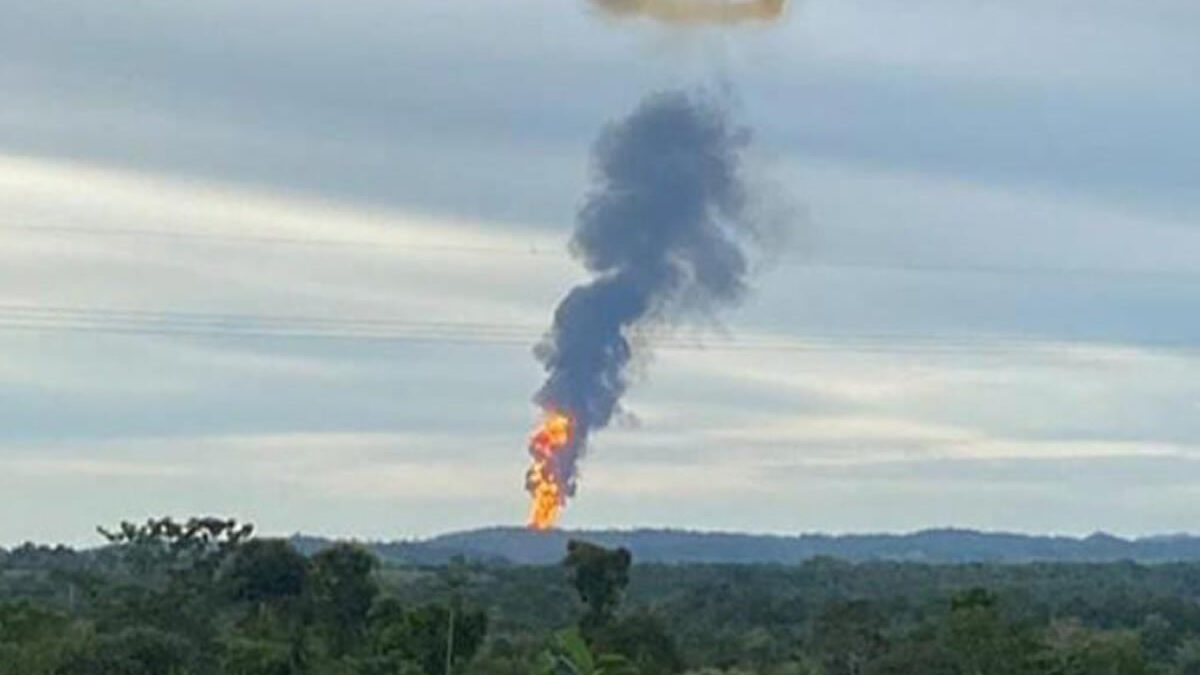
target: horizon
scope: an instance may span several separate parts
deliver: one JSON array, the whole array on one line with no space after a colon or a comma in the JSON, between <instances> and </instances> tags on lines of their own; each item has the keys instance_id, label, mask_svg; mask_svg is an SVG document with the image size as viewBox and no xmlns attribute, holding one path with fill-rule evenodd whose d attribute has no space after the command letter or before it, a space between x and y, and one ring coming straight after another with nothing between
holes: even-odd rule
<instances>
[{"instance_id":1,"label":"horizon","mask_svg":"<svg viewBox=\"0 0 1200 675\"><path fill-rule=\"evenodd\" d=\"M948 525L925 527L911 530L877 531L833 531L811 530L789 532L785 531L722 530L669 526L646 526L567 528L557 527L546 530L537 530L521 524L494 524L442 531L425 535L404 535L365 536L297 530L290 532L260 530L256 523L235 518L239 523L255 525L254 536L259 538L282 539L308 538L329 541L374 544L428 544L444 538L492 532L525 533L534 537L539 536L605 534L672 534L761 538L798 539L813 537L836 539L864 537L885 537L904 538L930 534L975 534L987 536L1010 536L1037 539L1062 539L1082 542L1095 537L1108 537L1131 543L1176 539L1200 539L1200 532L1118 533L1101 529L1083 533L990 530ZM50 541L28 540L16 542L0 542L0 549L10 550L26 544L42 546L65 546L78 550L98 548L104 545L94 527L96 541ZM125 520L135 524L145 522L146 518Z\"/></svg>"}]
</instances>

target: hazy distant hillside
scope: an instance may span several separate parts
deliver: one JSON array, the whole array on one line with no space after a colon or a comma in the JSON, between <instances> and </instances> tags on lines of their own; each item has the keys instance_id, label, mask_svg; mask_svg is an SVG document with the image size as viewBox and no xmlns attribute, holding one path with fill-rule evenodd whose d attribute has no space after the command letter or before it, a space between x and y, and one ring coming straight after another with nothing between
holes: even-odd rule
<instances>
[{"instance_id":1,"label":"hazy distant hillside","mask_svg":"<svg viewBox=\"0 0 1200 675\"><path fill-rule=\"evenodd\" d=\"M693 532L677 530L617 530L536 532L521 528L491 528L446 534L426 540L369 544L384 559L421 564L438 564L460 554L468 559L519 564L547 564L561 560L567 539L579 538L607 546L624 546L632 550L640 562L794 563L818 556L829 556L854 561L881 559L955 563L959 562L1100 561L1134 560L1144 562L1200 560L1200 538L1189 536L1156 537L1128 540L1098 533L1085 538L1035 536L965 530L932 530L900 535L852 535L836 536L813 534L786 536ZM324 540L298 536L294 541L303 550L313 551L325 544Z\"/></svg>"}]
</instances>

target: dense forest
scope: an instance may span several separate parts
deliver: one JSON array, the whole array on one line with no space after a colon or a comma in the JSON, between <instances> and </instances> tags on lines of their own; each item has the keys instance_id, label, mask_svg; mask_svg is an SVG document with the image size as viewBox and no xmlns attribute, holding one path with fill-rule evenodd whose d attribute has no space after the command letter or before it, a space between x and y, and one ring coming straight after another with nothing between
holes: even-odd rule
<instances>
[{"instance_id":1,"label":"dense forest","mask_svg":"<svg viewBox=\"0 0 1200 675\"><path fill-rule=\"evenodd\" d=\"M365 547L341 542L310 549L287 540L254 537L253 528L230 520L207 518L178 522L165 518L101 531L100 547L84 550L28 545L0 554L0 675L580 675L752 674L775 675L1044 675L1200 674L1200 563L980 563L939 565L896 561L852 562L822 556L797 564L673 564L638 562L628 550L568 539L557 564L528 565L461 559L437 566L383 561Z\"/></svg>"}]
</instances>

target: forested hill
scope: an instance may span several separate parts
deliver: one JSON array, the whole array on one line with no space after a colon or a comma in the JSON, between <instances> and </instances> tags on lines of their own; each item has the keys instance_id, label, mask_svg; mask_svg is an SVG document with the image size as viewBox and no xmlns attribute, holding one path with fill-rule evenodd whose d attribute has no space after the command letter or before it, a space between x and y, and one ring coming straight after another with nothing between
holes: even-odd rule
<instances>
[{"instance_id":1,"label":"forested hill","mask_svg":"<svg viewBox=\"0 0 1200 675\"><path fill-rule=\"evenodd\" d=\"M1200 537L1172 536L1124 539L1100 533L1083 538L1039 536L954 529L928 530L909 534L833 535L811 534L784 536L643 529L626 531L612 530L534 532L526 529L498 527L445 534L430 539L369 544L381 558L401 562L439 564L459 555L476 560L522 564L547 564L561 560L567 539L580 538L606 546L629 547L638 562L794 563L823 555L852 561L875 560L899 560L943 563L1056 561L1089 562L1132 560L1141 562L1200 561ZM299 535L292 540L302 550L310 552L326 545L328 541Z\"/></svg>"}]
</instances>

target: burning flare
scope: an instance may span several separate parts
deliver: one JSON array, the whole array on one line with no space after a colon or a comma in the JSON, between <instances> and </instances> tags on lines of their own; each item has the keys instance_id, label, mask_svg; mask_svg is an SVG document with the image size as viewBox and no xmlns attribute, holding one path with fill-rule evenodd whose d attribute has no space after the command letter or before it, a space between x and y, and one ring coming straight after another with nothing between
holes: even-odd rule
<instances>
[{"instance_id":1,"label":"burning flare","mask_svg":"<svg viewBox=\"0 0 1200 675\"><path fill-rule=\"evenodd\" d=\"M547 409L544 413L543 421L532 434L529 441L529 452L532 457L532 463L526 475L526 487L531 496L530 527L539 530L546 530L554 525L566 501L567 489L560 477L559 454L571 445L573 438L573 425L571 417L561 410Z\"/></svg>"},{"instance_id":2,"label":"burning flare","mask_svg":"<svg viewBox=\"0 0 1200 675\"><path fill-rule=\"evenodd\" d=\"M554 311L552 324L532 351L545 372L545 379L532 398L546 416L528 443L533 463L525 477L533 501L530 522L534 528L550 528L567 502L576 495L579 463L587 451L588 440L622 412L621 402L655 329L710 320L720 308L736 306L747 293L753 246L771 240L772 221L758 218L764 211L742 175L742 153L750 138L746 130L731 120L726 99L703 91L665 91L648 96L628 117L608 126L597 142L593 153L593 186L579 212L569 247L591 276L567 292Z\"/></svg>"}]
</instances>

